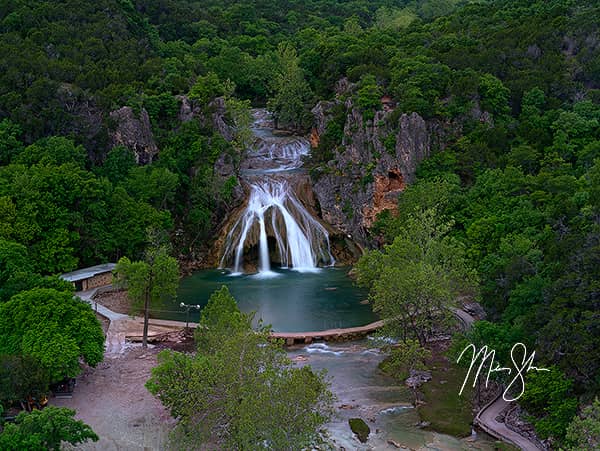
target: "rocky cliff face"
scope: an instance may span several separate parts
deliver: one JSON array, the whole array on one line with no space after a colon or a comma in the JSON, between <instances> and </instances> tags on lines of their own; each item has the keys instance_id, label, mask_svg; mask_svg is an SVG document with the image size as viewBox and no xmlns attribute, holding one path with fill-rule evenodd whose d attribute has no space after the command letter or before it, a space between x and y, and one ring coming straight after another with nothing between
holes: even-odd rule
<instances>
[{"instance_id":1,"label":"rocky cliff face","mask_svg":"<svg viewBox=\"0 0 600 451\"><path fill-rule=\"evenodd\" d=\"M138 164L147 164L152 162L159 150L152 133L150 121L147 111L143 107L138 117L131 107L125 106L110 113L110 118L113 122L114 126L109 132L109 137L113 147L121 145L130 149L134 152L136 160Z\"/></svg>"},{"instance_id":2,"label":"rocky cliff face","mask_svg":"<svg viewBox=\"0 0 600 451\"><path fill-rule=\"evenodd\" d=\"M222 97L218 97L211 101L208 105L207 111L203 111L195 102L184 95L176 96L180 103L180 109L178 115L178 120L182 123L197 120L205 127L211 127L222 135L227 141L232 141L234 132L231 126L227 124L225 118L227 114L225 99Z\"/></svg>"},{"instance_id":3,"label":"rocky cliff face","mask_svg":"<svg viewBox=\"0 0 600 451\"><path fill-rule=\"evenodd\" d=\"M314 190L319 203L323 219L358 242L365 243L367 238L366 230L372 225L379 213L385 210L396 211L398 197L406 185L414 181L416 169L419 163L430 155L433 149L442 148L447 134L447 127L438 121L426 121L416 113L398 115L391 110L375 112L373 119L365 120L361 111L353 105L352 100L347 100L344 105L346 112L342 143L334 150L334 158L318 171L313 172ZM331 110L342 103L339 99L332 102L320 102L313 110L315 124L311 137L312 145L317 145L329 122L332 118Z\"/></svg>"}]
</instances>

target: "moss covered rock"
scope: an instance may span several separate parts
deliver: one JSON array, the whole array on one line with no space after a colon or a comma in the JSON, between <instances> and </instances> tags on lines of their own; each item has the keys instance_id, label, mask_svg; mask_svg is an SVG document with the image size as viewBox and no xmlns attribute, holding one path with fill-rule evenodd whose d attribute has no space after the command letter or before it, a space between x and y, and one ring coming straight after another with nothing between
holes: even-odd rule
<instances>
[{"instance_id":1,"label":"moss covered rock","mask_svg":"<svg viewBox=\"0 0 600 451\"><path fill-rule=\"evenodd\" d=\"M368 425L367 425L365 421L359 418L352 418L348 420L351 429L357 436L362 443L366 442L370 433L370 429Z\"/></svg>"}]
</instances>

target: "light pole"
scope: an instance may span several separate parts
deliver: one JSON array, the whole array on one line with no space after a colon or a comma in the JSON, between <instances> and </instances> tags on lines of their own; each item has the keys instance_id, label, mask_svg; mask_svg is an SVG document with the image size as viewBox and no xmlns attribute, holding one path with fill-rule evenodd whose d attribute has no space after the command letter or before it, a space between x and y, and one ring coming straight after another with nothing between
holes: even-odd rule
<instances>
[{"instance_id":1,"label":"light pole","mask_svg":"<svg viewBox=\"0 0 600 451\"><path fill-rule=\"evenodd\" d=\"M200 305L189 305L182 302L181 301L180 306L181 308L185 308L186 310L186 331L189 327L188 328L189 320L189 313L191 308L194 308L200 311L201 307Z\"/></svg>"}]
</instances>

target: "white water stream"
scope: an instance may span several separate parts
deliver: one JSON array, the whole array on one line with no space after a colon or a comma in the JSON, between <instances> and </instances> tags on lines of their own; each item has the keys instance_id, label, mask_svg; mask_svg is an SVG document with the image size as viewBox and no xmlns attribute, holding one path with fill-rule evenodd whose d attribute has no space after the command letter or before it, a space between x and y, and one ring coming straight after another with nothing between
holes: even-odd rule
<instances>
[{"instance_id":1,"label":"white water stream","mask_svg":"<svg viewBox=\"0 0 600 451\"><path fill-rule=\"evenodd\" d=\"M275 253L281 266L300 271L315 271L319 265L332 265L334 260L331 254L328 231L312 215L297 197L286 173L300 168L302 164L302 156L309 154L310 146L306 139L298 137L274 136L269 128L264 128L264 111L257 110L254 132L257 138L254 148L250 150L246 163L245 176L253 175L250 185L250 193L247 206L228 233L224 252L221 262L221 268L231 264L234 273L243 273L244 253L252 246L258 245L258 271L262 276L274 275L271 271L271 252Z\"/></svg>"}]
</instances>

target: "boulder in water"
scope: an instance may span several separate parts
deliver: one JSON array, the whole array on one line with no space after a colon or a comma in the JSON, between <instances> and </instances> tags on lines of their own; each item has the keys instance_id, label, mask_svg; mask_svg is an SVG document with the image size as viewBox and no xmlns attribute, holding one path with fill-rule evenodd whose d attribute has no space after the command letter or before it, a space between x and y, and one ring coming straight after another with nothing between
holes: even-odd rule
<instances>
[{"instance_id":1,"label":"boulder in water","mask_svg":"<svg viewBox=\"0 0 600 451\"><path fill-rule=\"evenodd\" d=\"M352 418L347 421L349 421L349 425L354 434L356 434L358 438L362 443L366 443L367 440L370 433L370 428L365 421L360 418Z\"/></svg>"},{"instance_id":2,"label":"boulder in water","mask_svg":"<svg viewBox=\"0 0 600 451\"><path fill-rule=\"evenodd\" d=\"M409 387L415 389L419 387L424 383L430 381L432 377L430 371L411 370L410 373L409 378L406 379L405 384Z\"/></svg>"}]
</instances>

